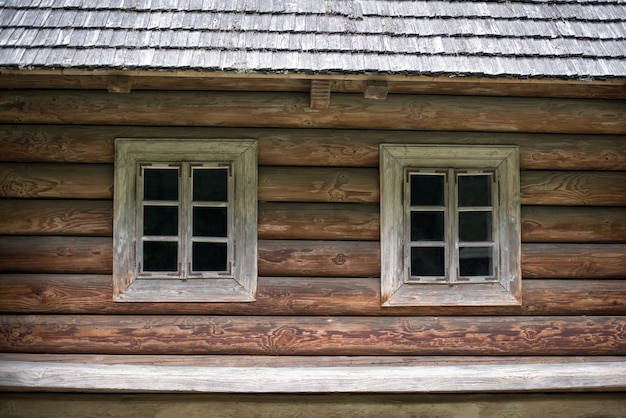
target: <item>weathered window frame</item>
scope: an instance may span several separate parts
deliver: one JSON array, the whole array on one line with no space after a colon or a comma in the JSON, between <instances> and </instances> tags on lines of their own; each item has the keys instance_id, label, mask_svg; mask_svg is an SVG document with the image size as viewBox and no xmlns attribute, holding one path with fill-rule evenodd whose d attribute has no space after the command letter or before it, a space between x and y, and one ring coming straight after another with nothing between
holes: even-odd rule
<instances>
[{"instance_id":1,"label":"weathered window frame","mask_svg":"<svg viewBox=\"0 0 626 418\"><path fill-rule=\"evenodd\" d=\"M520 225L519 152L517 146L404 145L380 144L381 229L381 302L383 306L517 306L521 304L521 271L520 260L521 242ZM404 199L407 173L423 170L485 170L493 172L497 185L494 206L495 241L498 246L494 262L497 273L495 280L459 282L450 278L442 282L410 280L406 255L408 219Z\"/></svg>"},{"instance_id":2,"label":"weathered window frame","mask_svg":"<svg viewBox=\"0 0 626 418\"><path fill-rule=\"evenodd\" d=\"M257 162L257 145L255 141L225 139L221 140L189 139L153 139L117 138L116 145L114 204L113 300L121 302L246 302L255 300L257 279L257 191L258 185ZM140 261L137 248L142 235L139 229L141 222L138 174L142 166L147 164L179 164L190 169L197 164L214 165L228 167L230 179L228 210L228 235L230 268L226 272L190 275L141 274L137 266ZM190 189L181 192L181 205L192 207ZM187 233L181 239L189 238Z\"/></svg>"}]
</instances>

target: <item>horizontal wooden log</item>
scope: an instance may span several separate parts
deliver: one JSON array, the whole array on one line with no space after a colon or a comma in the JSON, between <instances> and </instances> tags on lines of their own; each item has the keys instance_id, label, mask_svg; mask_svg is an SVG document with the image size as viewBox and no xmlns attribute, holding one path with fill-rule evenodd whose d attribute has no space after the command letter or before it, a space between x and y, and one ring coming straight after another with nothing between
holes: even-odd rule
<instances>
[{"instance_id":1,"label":"horizontal wooden log","mask_svg":"<svg viewBox=\"0 0 626 418\"><path fill-rule=\"evenodd\" d=\"M590 277L607 278L626 278L626 246L618 244L525 244L522 248L522 273L524 278L586 278Z\"/></svg>"},{"instance_id":2,"label":"horizontal wooden log","mask_svg":"<svg viewBox=\"0 0 626 418\"><path fill-rule=\"evenodd\" d=\"M259 182L258 195L259 201L298 202L318 202L379 203L379 174L377 169L369 168L274 167L259 167ZM113 166L104 164L35 164L0 163L0 197L23 198L111 199L113 186ZM615 172L586 172L522 171L521 176L521 204L526 205L557 205L626 206L626 174Z\"/></svg>"},{"instance_id":3,"label":"horizontal wooden log","mask_svg":"<svg viewBox=\"0 0 626 418\"><path fill-rule=\"evenodd\" d=\"M380 236L379 208L376 204L308 203L269 203L261 202L259 206L258 239L335 240L378 240ZM51 235L74 236L112 236L112 202L101 200L65 200L5 199L0 201L0 235ZM521 214L522 242L588 243L593 242L613 243L626 242L626 208L612 207L581 207L523 206Z\"/></svg>"},{"instance_id":4,"label":"horizontal wooden log","mask_svg":"<svg viewBox=\"0 0 626 418\"><path fill-rule=\"evenodd\" d=\"M112 239L108 237L69 237L43 236L39 237L25 236L0 236L0 272L84 273L91 274L112 274Z\"/></svg>"},{"instance_id":5,"label":"horizontal wooden log","mask_svg":"<svg viewBox=\"0 0 626 418\"><path fill-rule=\"evenodd\" d=\"M621 390L626 388L626 358L617 356L599 358L588 356L574 359L559 357L537 357L507 358L508 362L479 359L452 357L452 362L443 358L403 357L389 361L379 356L359 356L352 359L316 356L316 362L303 367L301 357L281 356L268 360L254 356L235 356L226 362L220 360L225 356L202 356L197 360L187 361L181 356L143 356L142 362L121 364L110 361L112 356L79 356L45 355L37 357L26 355L0 355L0 388L14 390L34 390L65 391L69 390L114 391L253 393L403 392L407 393L440 392L580 390Z\"/></svg>"},{"instance_id":6,"label":"horizontal wooden log","mask_svg":"<svg viewBox=\"0 0 626 418\"><path fill-rule=\"evenodd\" d=\"M626 351L626 316L477 317L364 317L340 316L327 317L231 316L188 316L30 315L1 315L0 320L0 351L60 354L68 353L79 354L91 353L110 354L160 354L289 355L620 355Z\"/></svg>"},{"instance_id":7,"label":"horizontal wooden log","mask_svg":"<svg viewBox=\"0 0 626 418\"><path fill-rule=\"evenodd\" d=\"M83 236L112 236L112 202L108 200L47 200L17 199L1 199L0 204L0 235L60 235Z\"/></svg>"},{"instance_id":8,"label":"horizontal wooden log","mask_svg":"<svg viewBox=\"0 0 626 418\"><path fill-rule=\"evenodd\" d=\"M378 240L380 236L380 222L378 213L379 209L378 205L372 204L329 204L325 203L315 204L306 203L302 204L296 203L261 203L259 207L258 222L258 235L260 239L304 239L337 240Z\"/></svg>"},{"instance_id":9,"label":"horizontal wooden log","mask_svg":"<svg viewBox=\"0 0 626 418\"><path fill-rule=\"evenodd\" d=\"M109 164L91 164L87 165L79 164L36 164L2 163L0 167L0 197L9 198L54 198L77 199L111 199L113 187L113 166Z\"/></svg>"},{"instance_id":10,"label":"horizontal wooden log","mask_svg":"<svg viewBox=\"0 0 626 418\"><path fill-rule=\"evenodd\" d=\"M115 393L0 393L0 404L12 413L11 418L30 418L43 415L49 418L65 418L69 416L90 416L96 411L104 411L111 416L122 418L135 418L139 416L157 416L165 418L174 418L182 416L202 416L209 410L216 416L235 417L270 416L276 418L310 418L318 416L346 416L410 418L417 416L425 417L430 416L476 418L499 415L509 417L602 416L619 417L626 407L623 393L576 392L572 393L523 393L415 394L355 394L263 394L202 394L126 393L122 395Z\"/></svg>"},{"instance_id":11,"label":"horizontal wooden log","mask_svg":"<svg viewBox=\"0 0 626 418\"><path fill-rule=\"evenodd\" d=\"M258 282L257 300L253 303L118 303L112 301L112 277L107 275L0 274L0 312L9 313L116 314L160 314L166 312L170 314L255 315L304 315L405 316L498 315L626 315L626 282L618 280L528 280L522 282L522 307L380 307L380 281L375 278L337 278L259 277Z\"/></svg>"},{"instance_id":12,"label":"horizontal wooden log","mask_svg":"<svg viewBox=\"0 0 626 418\"><path fill-rule=\"evenodd\" d=\"M380 247L378 241L338 241L260 240L258 244L258 262L259 276L366 277L380 277ZM107 237L10 236L0 236L0 272L29 273L69 273L112 274L112 239ZM626 278L626 246L618 244L523 244L521 265L523 278L612 278Z\"/></svg>"},{"instance_id":13,"label":"horizontal wooden log","mask_svg":"<svg viewBox=\"0 0 626 418\"><path fill-rule=\"evenodd\" d=\"M49 162L112 163L114 159L114 139L118 137L166 138L238 138L259 140L258 161L260 165L378 167L379 153L379 143L423 143L478 145L518 145L520 149L520 165L522 169L555 170L626 170L626 136L546 134L538 134L463 132L438 132L362 130L235 128L111 126L35 125L0 125L0 138L3 142L3 151L0 155L0 161Z\"/></svg>"},{"instance_id":14,"label":"horizontal wooden log","mask_svg":"<svg viewBox=\"0 0 626 418\"><path fill-rule=\"evenodd\" d=\"M522 242L542 242L581 243L602 242L609 243L626 242L626 207L569 207L547 206L522 206L521 211L521 220Z\"/></svg>"},{"instance_id":15,"label":"horizontal wooden log","mask_svg":"<svg viewBox=\"0 0 626 418\"><path fill-rule=\"evenodd\" d=\"M521 200L523 204L544 205L549 204L554 205L591 206L626 206L626 172L581 172L569 171L565 172L533 171L523 172L520 186Z\"/></svg>"},{"instance_id":16,"label":"horizontal wooden log","mask_svg":"<svg viewBox=\"0 0 626 418\"><path fill-rule=\"evenodd\" d=\"M123 95L113 95L105 92L77 90L48 92L44 91L11 90L0 92L0 123L69 124L165 125L180 126L282 127L293 128L305 127L359 129L436 130L514 132L617 134L626 132L626 104L617 100L593 100L421 95L391 95L385 102L367 100L356 94L334 94L330 108L322 110L310 109L308 93L227 92L176 92L136 91Z\"/></svg>"}]
</instances>

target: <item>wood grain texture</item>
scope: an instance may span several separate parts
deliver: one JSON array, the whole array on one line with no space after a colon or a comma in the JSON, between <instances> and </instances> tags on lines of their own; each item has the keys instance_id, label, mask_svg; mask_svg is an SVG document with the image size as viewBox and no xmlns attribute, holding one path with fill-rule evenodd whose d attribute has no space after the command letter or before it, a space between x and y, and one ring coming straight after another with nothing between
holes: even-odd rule
<instances>
[{"instance_id":1,"label":"wood grain texture","mask_svg":"<svg viewBox=\"0 0 626 418\"><path fill-rule=\"evenodd\" d=\"M524 244L522 248L522 275L526 278L586 278L590 277L603 278L626 278L626 246L619 244Z\"/></svg>"},{"instance_id":2,"label":"wood grain texture","mask_svg":"<svg viewBox=\"0 0 626 418\"><path fill-rule=\"evenodd\" d=\"M626 408L626 401L622 393L579 393L433 394L267 394L260 396L256 394L104 394L68 393L0 393L0 412L7 418L29 418L40 416L51 418L65 418L69 416L93 416L98 410L102 416L114 416L120 418L135 418L139 416L157 416L161 418L179 418L183 416L206 416L207 411L224 418L263 416L278 418L317 418L321 416L357 416L365 418L388 417L402 418L427 417L450 417L481 418L493 416L538 418L564 416L574 418L593 417L619 417Z\"/></svg>"},{"instance_id":3,"label":"wood grain texture","mask_svg":"<svg viewBox=\"0 0 626 418\"><path fill-rule=\"evenodd\" d=\"M68 391L75 390L103 391L253 393L401 392L405 393L490 391L591 390L621 390L626 388L626 359L622 357L610 357L597 360L595 356L572 359L559 357L519 358L509 363L454 358L455 361L428 360L408 361L403 363L387 362L377 357L356 358L353 362L325 357L320 357L320 364L302 368L300 358L286 357L265 361L263 365L251 363L259 357L238 356L242 361L230 360L229 365L219 364L219 356L203 356L201 360L191 364L181 359L177 364L173 355L162 361L160 356L150 356L144 364L130 363L119 364L108 362L101 364L93 361L94 356L74 356L77 360L57 360L60 356L41 356L33 362L32 356L0 356L0 387L12 390L31 390L36 389ZM68 378L79 370L81 379Z\"/></svg>"},{"instance_id":4,"label":"wood grain texture","mask_svg":"<svg viewBox=\"0 0 626 418\"><path fill-rule=\"evenodd\" d=\"M112 202L108 200L49 200L19 199L1 199L0 204L0 235L60 235L83 236L112 236L113 217L112 212Z\"/></svg>"},{"instance_id":5,"label":"wood grain texture","mask_svg":"<svg viewBox=\"0 0 626 418\"><path fill-rule=\"evenodd\" d=\"M106 164L36 164L2 163L0 167L0 197L7 198L54 198L77 199L111 199L113 187L113 166Z\"/></svg>"},{"instance_id":6,"label":"wood grain texture","mask_svg":"<svg viewBox=\"0 0 626 418\"><path fill-rule=\"evenodd\" d=\"M377 278L260 277L258 281L257 301L253 303L118 303L112 301L112 279L110 275L24 274L0 274L0 312L9 313L112 314L159 314L166 312L171 314L280 315L304 315L402 316L499 315L626 315L626 282L621 280L527 280L522 283L522 307L380 307L380 282Z\"/></svg>"},{"instance_id":7,"label":"wood grain texture","mask_svg":"<svg viewBox=\"0 0 626 418\"><path fill-rule=\"evenodd\" d=\"M378 241L258 240L258 266L259 276L342 277L380 277L380 247ZM0 236L0 272L29 273L70 273L112 274L112 240L108 237L12 236ZM522 244L522 273L524 278L596 278L626 278L626 247L619 244L540 244Z\"/></svg>"},{"instance_id":8,"label":"wood grain texture","mask_svg":"<svg viewBox=\"0 0 626 418\"><path fill-rule=\"evenodd\" d=\"M378 146L382 143L419 143L501 145L518 145L520 149L520 164L522 169L555 170L626 170L626 137L622 135L589 135L504 133L364 130L300 129L197 127L103 126L49 125L10 125L0 125L0 137L3 141L3 151L0 155L0 161L112 163L114 159L113 141L117 137L178 138L225 138L256 139L259 143L259 165L378 167Z\"/></svg>"},{"instance_id":9,"label":"wood grain texture","mask_svg":"<svg viewBox=\"0 0 626 418\"><path fill-rule=\"evenodd\" d=\"M626 242L626 207L569 207L547 206L522 206L521 214L522 242L529 242L592 243L597 242L613 243Z\"/></svg>"},{"instance_id":10,"label":"wood grain texture","mask_svg":"<svg viewBox=\"0 0 626 418\"><path fill-rule=\"evenodd\" d=\"M112 95L105 92L76 90L70 91L56 91L52 94L44 91L13 90L0 92L1 113L0 123L56 124L61 123L99 125L97 124L199 126L306 127L331 128L421 130L465 130L507 132L579 133L596 134L623 134L626 130L625 105L622 101L561 99L408 95L392 95L385 101L372 101L353 94L334 94L330 108L322 110L310 109L308 95L303 93L227 92L177 92L135 91L125 95ZM164 114L172 116L163 119Z\"/></svg>"},{"instance_id":11,"label":"wood grain texture","mask_svg":"<svg viewBox=\"0 0 626 418\"><path fill-rule=\"evenodd\" d=\"M238 355L621 355L626 349L626 317L600 316L571 317L567 316L533 317L338 317L301 316L296 318L272 316L188 316L34 315L1 315L0 320L0 351L60 354L66 353L83 354L91 353L110 354L164 354L187 355L207 354Z\"/></svg>"},{"instance_id":12,"label":"wood grain texture","mask_svg":"<svg viewBox=\"0 0 626 418\"><path fill-rule=\"evenodd\" d=\"M521 183L521 200L523 204L544 205L548 204L555 205L586 206L626 206L626 172L594 172L572 171L561 172L535 171L523 172Z\"/></svg>"}]
</instances>

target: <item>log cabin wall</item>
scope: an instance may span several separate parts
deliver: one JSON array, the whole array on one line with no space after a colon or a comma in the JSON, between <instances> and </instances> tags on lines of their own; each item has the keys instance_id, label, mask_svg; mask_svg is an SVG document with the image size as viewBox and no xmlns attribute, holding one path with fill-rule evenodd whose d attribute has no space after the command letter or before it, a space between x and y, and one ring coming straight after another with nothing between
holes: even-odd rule
<instances>
[{"instance_id":1,"label":"log cabin wall","mask_svg":"<svg viewBox=\"0 0 626 418\"><path fill-rule=\"evenodd\" d=\"M213 79L136 77L129 93L106 92L111 79L88 76L2 76L0 96L0 351L16 353L86 354L399 355L472 355L505 356L548 355L623 355L626 351L626 112L623 86L600 86L518 83L390 83L386 100L369 100L362 97L362 81L334 81L328 109L311 109L308 79ZM238 138L258 139L259 201L259 277L256 303L116 303L112 301L112 202L114 141L115 137ZM380 143L515 144L520 148L521 168L523 305L519 307L380 307L379 185L378 148Z\"/></svg>"}]
</instances>

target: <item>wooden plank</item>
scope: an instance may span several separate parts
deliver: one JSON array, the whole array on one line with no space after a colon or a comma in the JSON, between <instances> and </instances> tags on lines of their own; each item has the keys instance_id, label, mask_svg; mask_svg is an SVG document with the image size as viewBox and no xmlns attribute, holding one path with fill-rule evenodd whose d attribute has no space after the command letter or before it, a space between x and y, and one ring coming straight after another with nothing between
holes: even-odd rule
<instances>
[{"instance_id":1,"label":"wooden plank","mask_svg":"<svg viewBox=\"0 0 626 418\"><path fill-rule=\"evenodd\" d=\"M259 269L259 274L265 276L299 276L364 277L378 277L380 273L380 262L379 243L366 241L334 241L260 240L259 245L258 263Z\"/></svg>"},{"instance_id":2,"label":"wooden plank","mask_svg":"<svg viewBox=\"0 0 626 418\"><path fill-rule=\"evenodd\" d=\"M69 237L43 236L39 237L17 236L0 236L0 272L26 272L59 273L111 274L112 268L112 239L107 237Z\"/></svg>"},{"instance_id":3,"label":"wooden plank","mask_svg":"<svg viewBox=\"0 0 626 418\"><path fill-rule=\"evenodd\" d=\"M113 167L109 164L36 164L2 163L0 167L0 197L9 198L55 198L78 199L111 199L113 186Z\"/></svg>"},{"instance_id":4,"label":"wooden plank","mask_svg":"<svg viewBox=\"0 0 626 418\"><path fill-rule=\"evenodd\" d=\"M1 199L0 204L0 235L61 235L84 236L112 236L112 202L108 200L35 200Z\"/></svg>"},{"instance_id":5,"label":"wooden plank","mask_svg":"<svg viewBox=\"0 0 626 418\"><path fill-rule=\"evenodd\" d=\"M585 243L600 242L609 243L626 242L626 207L568 207L546 206L522 206L521 213L522 242L549 242L572 243Z\"/></svg>"},{"instance_id":6,"label":"wooden plank","mask_svg":"<svg viewBox=\"0 0 626 418\"><path fill-rule=\"evenodd\" d=\"M548 204L557 205L590 206L626 206L626 173L620 172L592 172L570 171L559 172L555 171L527 171L522 177L520 194L523 204L544 205Z\"/></svg>"},{"instance_id":7,"label":"wooden plank","mask_svg":"<svg viewBox=\"0 0 626 418\"><path fill-rule=\"evenodd\" d=\"M380 277L380 249L378 241L315 241L293 240L258 240L258 260L259 276L352 277ZM0 236L0 272L29 273L77 273L112 274L112 239L107 237L11 236ZM626 247L619 244L522 244L522 273L524 278L583 278L606 279L626 278Z\"/></svg>"},{"instance_id":8,"label":"wooden plank","mask_svg":"<svg viewBox=\"0 0 626 418\"><path fill-rule=\"evenodd\" d=\"M349 363L344 359L321 358L320 364L303 368L289 358L277 358L265 365L250 365L250 359L243 357L241 362L231 360L232 365L219 364L219 357L202 358L199 362L176 364L170 355L164 363L158 356L150 356L150 364L131 364L99 363L89 356L83 356L80 361L61 361L44 356L28 361L33 356L11 357L0 356L0 387L27 390L62 390L172 392L259 393L398 392L441 392L575 390L620 390L626 387L626 358L620 357L598 360L592 357L571 360L560 358L536 358L510 359L511 363L475 361L469 359L446 362L440 360L397 363L382 362L376 357L366 357L370 364L354 365L359 359ZM75 379L77 371L85 377Z\"/></svg>"},{"instance_id":9,"label":"wooden plank","mask_svg":"<svg viewBox=\"0 0 626 418\"><path fill-rule=\"evenodd\" d=\"M310 105L311 109L315 109L319 110L326 109L330 106L331 96L331 84L330 80L312 80L310 88Z\"/></svg>"},{"instance_id":10,"label":"wooden plank","mask_svg":"<svg viewBox=\"0 0 626 418\"><path fill-rule=\"evenodd\" d=\"M368 99L381 100L386 99L389 92L389 87L387 82L383 80L370 80L364 82L364 98Z\"/></svg>"},{"instance_id":11,"label":"wooden plank","mask_svg":"<svg viewBox=\"0 0 626 418\"><path fill-rule=\"evenodd\" d=\"M525 278L583 278L587 277L608 278L626 278L626 246L618 244L524 244L522 248L522 273Z\"/></svg>"},{"instance_id":12,"label":"wooden plank","mask_svg":"<svg viewBox=\"0 0 626 418\"><path fill-rule=\"evenodd\" d=\"M522 307L380 307L380 281L375 278L336 278L260 277L258 281L257 301L253 303L143 303L133 304L112 302L111 275L17 274L0 274L0 312L10 313L115 314L159 314L166 312L171 314L252 315L288 315L297 316L313 314L320 315L385 316L401 315L405 316L500 315L626 315L626 282L618 280L527 280L522 283Z\"/></svg>"},{"instance_id":13,"label":"wooden plank","mask_svg":"<svg viewBox=\"0 0 626 418\"><path fill-rule=\"evenodd\" d=\"M620 417L626 408L626 401L622 393L577 393L563 393L415 394L266 394L262 396L255 394L110 394L62 393L0 393L0 411L7 411L6 418L29 418L40 416L51 418L65 418L69 416L93 416L95 411L120 418L135 418L139 416L157 416L161 418L178 418L182 416L205 416L209 410L212 415L228 418L263 416L278 418L316 418L322 416L357 416L367 418L391 416L396 418L429 417L450 417L481 418L493 416L534 418L566 416L574 418L591 417Z\"/></svg>"},{"instance_id":14,"label":"wooden plank","mask_svg":"<svg viewBox=\"0 0 626 418\"><path fill-rule=\"evenodd\" d=\"M373 204L309 203L268 203L260 202L259 207L259 224L258 233L260 239L309 239L332 240L378 240L380 236L380 225L378 211L378 205Z\"/></svg>"},{"instance_id":15,"label":"wooden plank","mask_svg":"<svg viewBox=\"0 0 626 418\"><path fill-rule=\"evenodd\" d=\"M614 100L594 100L492 97L392 95L385 101L372 101L352 94L334 94L331 106L324 112L311 111L308 95L299 93L227 92L173 92L137 91L123 95L113 95L103 92L73 90L50 93L45 91L10 90L0 92L0 100L3 104L0 122L44 124L49 123L140 125L202 126L313 127L322 128L424 130L466 130L504 132L521 132L608 134L623 134L626 130L625 103Z\"/></svg>"},{"instance_id":16,"label":"wooden plank","mask_svg":"<svg viewBox=\"0 0 626 418\"><path fill-rule=\"evenodd\" d=\"M259 165L326 166L357 166L378 167L378 144L383 143L417 143L507 145L518 145L520 149L520 164L522 169L567 170L626 170L626 136L543 134L460 132L387 131L375 130L281 129L236 128L109 126L36 125L0 125L0 137L3 141L3 152L0 156L0 161L112 163L114 158L113 143L115 137L184 138L234 138L255 139L259 141Z\"/></svg>"},{"instance_id":17,"label":"wooden plank","mask_svg":"<svg viewBox=\"0 0 626 418\"><path fill-rule=\"evenodd\" d=\"M253 355L478 355L620 355L626 351L626 317L619 316L479 317L390 317L312 316L289 317L275 316L202 316L152 315L148 316L76 315L1 315L0 320L0 351L60 354L68 353L77 354L98 353L102 354Z\"/></svg>"}]
</instances>

